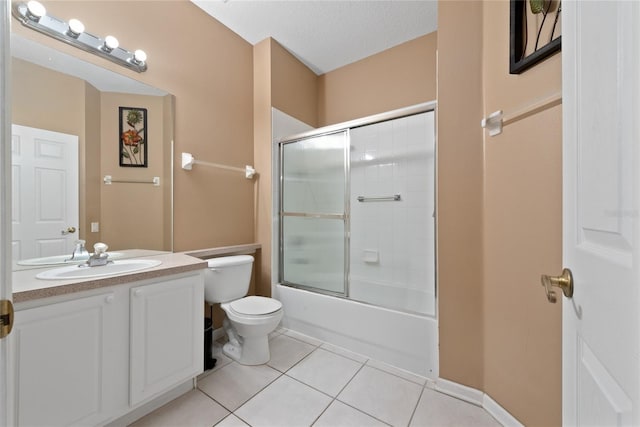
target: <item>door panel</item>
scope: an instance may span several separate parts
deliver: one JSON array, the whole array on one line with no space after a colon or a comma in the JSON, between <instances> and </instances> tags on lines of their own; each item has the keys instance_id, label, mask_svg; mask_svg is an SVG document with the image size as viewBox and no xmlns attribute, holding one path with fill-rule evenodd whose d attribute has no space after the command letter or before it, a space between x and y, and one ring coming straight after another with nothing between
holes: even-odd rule
<instances>
[{"instance_id":1,"label":"door panel","mask_svg":"<svg viewBox=\"0 0 640 427\"><path fill-rule=\"evenodd\" d=\"M345 261L344 238L345 232L344 221L340 219L312 218L299 217L283 217L282 227L284 235L283 246L284 257L283 261L283 277L286 282L339 294L343 293L345 284L344 269Z\"/></svg>"},{"instance_id":2,"label":"door panel","mask_svg":"<svg viewBox=\"0 0 640 427\"><path fill-rule=\"evenodd\" d=\"M288 212L300 212L324 214L343 214L345 202L345 157L346 131L334 134L323 135L283 145L283 211Z\"/></svg>"},{"instance_id":3,"label":"door panel","mask_svg":"<svg viewBox=\"0 0 640 427\"><path fill-rule=\"evenodd\" d=\"M280 211L281 249L280 282L287 283L295 286L310 287L323 292L340 295L346 295L346 272L348 255L345 251L347 238L348 205L346 199L347 185L348 130L316 136L281 144L281 196Z\"/></svg>"},{"instance_id":4,"label":"door panel","mask_svg":"<svg viewBox=\"0 0 640 427\"><path fill-rule=\"evenodd\" d=\"M13 218L13 259L21 259L71 253L79 233L66 233L69 226L78 229L79 216L78 181L78 137L74 136L35 128L13 125L12 130Z\"/></svg>"},{"instance_id":5,"label":"door panel","mask_svg":"<svg viewBox=\"0 0 640 427\"><path fill-rule=\"evenodd\" d=\"M640 337L638 309L639 257L640 227L639 218L640 185L638 168L640 161L638 121L639 108L638 75L639 34L635 26L640 17L638 4L634 2L568 2L563 4L563 168L564 265L573 270L575 286L573 299L563 301L563 425L638 425L638 418Z\"/></svg>"},{"instance_id":6,"label":"door panel","mask_svg":"<svg viewBox=\"0 0 640 427\"><path fill-rule=\"evenodd\" d=\"M0 110L0 228L0 299L12 300L12 277L10 260L11 254L11 203L8 184L11 180L11 164L10 135L11 112L10 103L11 79L10 75L11 61L9 49L10 31L11 2L4 2L0 8L0 99L2 103ZM9 338L0 339L0 427L11 426L10 421L13 417L13 409L9 402L12 396L10 392L12 385L8 378L12 369L7 356L10 349L8 344Z\"/></svg>"},{"instance_id":7,"label":"door panel","mask_svg":"<svg viewBox=\"0 0 640 427\"><path fill-rule=\"evenodd\" d=\"M582 424L603 426L626 425L631 425L631 415L632 403L626 393L609 373L605 365L600 361L583 340L579 339L577 347L578 355L578 393L577 400L580 411L577 424Z\"/></svg>"}]
</instances>

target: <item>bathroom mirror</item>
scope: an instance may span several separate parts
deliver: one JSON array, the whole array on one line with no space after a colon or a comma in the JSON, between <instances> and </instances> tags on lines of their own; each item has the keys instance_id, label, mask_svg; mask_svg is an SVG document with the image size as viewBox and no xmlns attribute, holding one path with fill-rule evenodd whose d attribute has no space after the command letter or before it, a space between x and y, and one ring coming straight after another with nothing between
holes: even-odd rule
<instances>
[{"instance_id":1,"label":"bathroom mirror","mask_svg":"<svg viewBox=\"0 0 640 427\"><path fill-rule=\"evenodd\" d=\"M84 239L90 253L95 242L106 242L113 251L132 249L172 251L172 161L174 97L169 93L55 50L16 34L11 35L12 69L12 124L37 132L30 138L12 134L13 201L13 227L12 256L16 266L20 266L21 260L70 254L77 239ZM45 156L55 154L55 144L48 144L47 132L76 136L78 163L60 173L41 172L47 167L38 166L37 160L24 160L26 150ZM131 127L140 132L139 125L128 120L127 110L144 112L147 125L144 131L148 160L145 167L121 166L120 138ZM56 225L55 236L40 234L41 225L67 211L78 212L77 218ZM62 201L68 192L61 186L60 194L54 193L56 179L73 181L77 177L78 195ZM31 166L28 175L19 173ZM40 175L40 179L26 178Z\"/></svg>"}]
</instances>

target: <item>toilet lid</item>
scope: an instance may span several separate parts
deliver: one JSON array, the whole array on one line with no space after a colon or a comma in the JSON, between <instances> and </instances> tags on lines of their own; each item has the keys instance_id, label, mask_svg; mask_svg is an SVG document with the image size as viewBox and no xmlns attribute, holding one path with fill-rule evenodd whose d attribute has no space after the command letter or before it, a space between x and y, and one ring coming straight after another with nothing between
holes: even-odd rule
<instances>
[{"instance_id":1,"label":"toilet lid","mask_svg":"<svg viewBox=\"0 0 640 427\"><path fill-rule=\"evenodd\" d=\"M255 296L248 296L230 303L230 307L238 314L253 315L266 315L277 311L282 308L281 302L271 298Z\"/></svg>"}]
</instances>

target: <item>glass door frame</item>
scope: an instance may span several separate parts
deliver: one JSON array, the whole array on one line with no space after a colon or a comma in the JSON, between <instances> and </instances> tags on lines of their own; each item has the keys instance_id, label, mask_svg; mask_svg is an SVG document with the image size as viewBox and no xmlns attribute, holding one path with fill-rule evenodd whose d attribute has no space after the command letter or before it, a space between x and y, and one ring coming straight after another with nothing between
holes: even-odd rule
<instances>
[{"instance_id":1,"label":"glass door frame","mask_svg":"<svg viewBox=\"0 0 640 427\"><path fill-rule=\"evenodd\" d=\"M279 263L278 280L280 284L328 295L348 298L349 292L349 276L350 260L349 247L350 225L350 128L342 127L330 130L325 129L321 132L315 131L295 137L283 140L278 143L279 156L278 173L279 178L278 205L279 251ZM284 211L284 146L290 144L325 136L340 134L345 133L345 145L343 149L343 164L344 192L343 213L288 213ZM342 219L344 228L343 245L344 260L343 273L343 292L336 292L315 287L287 281L284 278L284 216L325 219Z\"/></svg>"}]
</instances>

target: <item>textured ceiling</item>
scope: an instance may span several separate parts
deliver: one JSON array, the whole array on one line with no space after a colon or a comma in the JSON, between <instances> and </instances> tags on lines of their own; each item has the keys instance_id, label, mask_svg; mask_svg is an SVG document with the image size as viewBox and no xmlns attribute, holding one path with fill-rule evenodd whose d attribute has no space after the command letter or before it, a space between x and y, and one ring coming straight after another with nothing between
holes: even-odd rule
<instances>
[{"instance_id":1,"label":"textured ceiling","mask_svg":"<svg viewBox=\"0 0 640 427\"><path fill-rule=\"evenodd\" d=\"M271 36L317 74L322 74L436 30L437 22L437 0L431 0L292 0L284 1L262 0L191 0L192 2L253 45Z\"/></svg>"}]
</instances>

